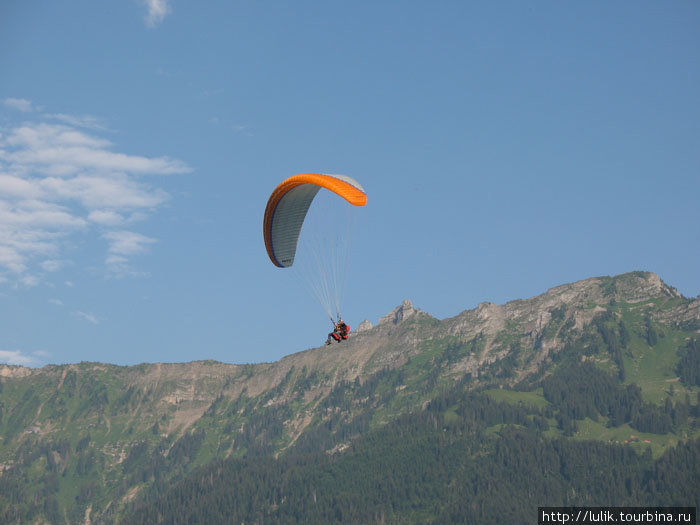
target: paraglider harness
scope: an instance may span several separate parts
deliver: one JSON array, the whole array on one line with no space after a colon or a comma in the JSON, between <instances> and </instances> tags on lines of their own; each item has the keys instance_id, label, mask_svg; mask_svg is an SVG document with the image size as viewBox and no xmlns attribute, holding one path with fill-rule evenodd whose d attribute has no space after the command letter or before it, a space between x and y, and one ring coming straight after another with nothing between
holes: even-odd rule
<instances>
[{"instance_id":1,"label":"paraglider harness","mask_svg":"<svg viewBox=\"0 0 700 525\"><path fill-rule=\"evenodd\" d=\"M348 339L348 333L350 332L350 328L341 318L337 323L333 322L334 326L334 331L328 334L328 338L326 342L327 345L330 345L333 340L340 343L341 342Z\"/></svg>"}]
</instances>

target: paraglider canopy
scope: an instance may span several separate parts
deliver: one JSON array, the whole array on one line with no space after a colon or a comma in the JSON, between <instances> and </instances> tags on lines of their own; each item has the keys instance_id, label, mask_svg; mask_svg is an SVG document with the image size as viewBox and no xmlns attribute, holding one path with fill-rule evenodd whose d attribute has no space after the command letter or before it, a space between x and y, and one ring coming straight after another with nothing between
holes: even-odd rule
<instances>
[{"instance_id":1,"label":"paraglider canopy","mask_svg":"<svg viewBox=\"0 0 700 525\"><path fill-rule=\"evenodd\" d=\"M306 173L292 176L280 183L270 196L264 213L263 232L267 254L274 265L281 268L293 267L290 274L299 279L319 302L335 325L333 313L340 318L350 256L352 227L356 219L355 207L365 206L367 199L365 191L357 181L347 176ZM325 188L328 192L319 192Z\"/></svg>"},{"instance_id":2,"label":"paraglider canopy","mask_svg":"<svg viewBox=\"0 0 700 525\"><path fill-rule=\"evenodd\" d=\"M289 267L293 265L299 236L305 218L312 201L321 188L325 188L341 197L354 206L365 206L367 198L363 188L357 181L349 177L341 175L330 175L309 173L292 176L280 183L269 198L265 211L263 227L265 244L269 258L277 267Z\"/></svg>"}]
</instances>

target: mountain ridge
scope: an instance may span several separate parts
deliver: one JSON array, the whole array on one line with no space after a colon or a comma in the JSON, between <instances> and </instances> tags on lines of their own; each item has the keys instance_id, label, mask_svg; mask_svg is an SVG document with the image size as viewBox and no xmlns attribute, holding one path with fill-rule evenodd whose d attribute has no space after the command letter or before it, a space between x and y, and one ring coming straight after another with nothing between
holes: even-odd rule
<instances>
[{"instance_id":1,"label":"mountain ridge","mask_svg":"<svg viewBox=\"0 0 700 525\"><path fill-rule=\"evenodd\" d=\"M574 299L589 298L589 293L598 285L599 296L634 303L655 296L678 298L684 297L674 288L668 285L654 272L633 271L613 276L594 277L555 286L543 293L526 299L513 299L501 305L487 301L481 302L474 308L464 310L455 316L439 319L415 307L410 299L405 299L390 312L380 318L376 326L366 319L358 324L371 327L350 333L350 342L360 334L388 325L396 325L403 321L416 315L424 316L443 322L448 322L460 319L474 323L502 318L501 312L517 311L517 306L525 303L540 302L552 308L563 302L571 303ZM204 359L176 363L172 362L145 362L133 365L116 365L105 363L86 361L80 363L98 363L112 366L135 367L146 365L179 365L202 363L213 363L237 367L249 365L270 365L309 351L327 351L326 347L322 345L286 355L276 361L240 364ZM34 371L49 367L75 366L79 363L57 365L49 364L42 367L33 367L0 363L0 377L21 377L29 375ZM680 306L675 310L684 320L700 318L700 296L686 305ZM464 330L460 329L467 323L463 322L450 329L451 335L474 335L474 330ZM530 320L530 325L536 333L547 321L543 317L536 320ZM618 290L616 285L611 291L604 288L609 282L623 283L622 290ZM590 321L588 315L576 320L576 327ZM497 324L489 332L506 327L503 323Z\"/></svg>"},{"instance_id":2,"label":"mountain ridge","mask_svg":"<svg viewBox=\"0 0 700 525\"><path fill-rule=\"evenodd\" d=\"M602 372L639 389L637 399L656 404L672 395L695 394L698 388L678 382L679 351L700 333L700 298L687 299L653 273L631 272L612 277L596 277L554 287L535 297L510 301L502 305L485 302L441 321L406 300L380 319L376 326L352 333L347 342L295 352L271 363L229 364L205 359L186 363L145 363L127 366L88 362L32 368L0 364L0 485L4 481L46 483L59 471L67 481L57 482L59 507L84 514L89 499L94 519L123 510L136 495L147 492L159 478L175 480L217 458L276 456L293 449L343 453L356 437L406 414L423 411L438 397L461 390L511 392L510 398L547 407L549 424L535 414L538 424L560 426L559 432L569 436L576 427L565 416L566 407L541 390L547 379L588 361ZM587 424L587 435L621 437L626 430L619 421L612 434L598 423ZM679 439L655 438L653 434L643 434L658 455ZM649 405L646 418L656 418L656 409Z\"/></svg>"}]
</instances>

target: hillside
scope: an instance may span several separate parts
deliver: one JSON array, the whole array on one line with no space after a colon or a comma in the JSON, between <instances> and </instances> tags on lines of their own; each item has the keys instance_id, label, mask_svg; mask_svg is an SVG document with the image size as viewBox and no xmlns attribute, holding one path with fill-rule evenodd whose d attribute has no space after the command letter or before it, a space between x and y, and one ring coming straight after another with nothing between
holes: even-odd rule
<instances>
[{"instance_id":1,"label":"hillside","mask_svg":"<svg viewBox=\"0 0 700 525\"><path fill-rule=\"evenodd\" d=\"M504 416L483 422L483 432L499 433L503 424L517 424L547 439L595 440L605 444L629 444L629 451L650 454L646 461L661 461L679 444L698 437L698 392L700 381L700 298L687 299L653 273L634 272L613 277L598 277L556 287L539 296L502 305L487 303L440 321L405 301L373 326L366 322L345 343L298 352L273 363L236 365L207 361L178 364L156 363L125 367L99 363L83 363L34 369L0 364L0 521L11 523L113 523L181 480L223 460L244 462L256 457L275 462L299 454L334 454L352 463L353 454L371 454L371 449L355 448L357 437L368 439L407 416L439 411L441 421L460 421L459 428L477 423L467 407L492 400ZM520 407L521 415L512 415L507 406Z\"/></svg>"}]
</instances>

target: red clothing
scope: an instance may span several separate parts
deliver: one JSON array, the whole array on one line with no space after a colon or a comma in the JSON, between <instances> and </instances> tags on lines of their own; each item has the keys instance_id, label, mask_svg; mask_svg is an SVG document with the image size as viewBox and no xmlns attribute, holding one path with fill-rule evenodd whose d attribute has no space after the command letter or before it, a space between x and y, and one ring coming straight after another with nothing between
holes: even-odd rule
<instances>
[{"instance_id":1,"label":"red clothing","mask_svg":"<svg viewBox=\"0 0 700 525\"><path fill-rule=\"evenodd\" d=\"M350 330L349 326L343 322L338 322L340 323L335 324L334 331L330 333L328 337L327 344L330 344L332 338L333 339L338 342L348 339L348 334Z\"/></svg>"}]
</instances>

